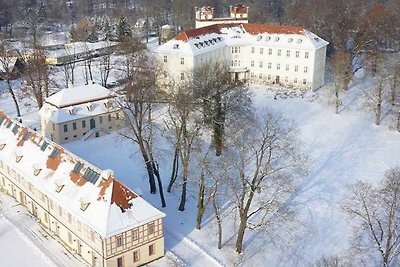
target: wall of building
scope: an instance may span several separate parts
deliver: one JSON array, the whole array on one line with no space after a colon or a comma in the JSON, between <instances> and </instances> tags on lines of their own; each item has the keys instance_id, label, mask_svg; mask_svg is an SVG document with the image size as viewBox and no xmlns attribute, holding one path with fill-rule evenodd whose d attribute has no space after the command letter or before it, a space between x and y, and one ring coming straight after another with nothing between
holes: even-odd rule
<instances>
[{"instance_id":1,"label":"wall of building","mask_svg":"<svg viewBox=\"0 0 400 267\"><path fill-rule=\"evenodd\" d=\"M117 266L118 260L123 262L125 267L138 266L160 258L164 255L164 248L163 225L162 218L148 223L106 239L105 248L107 266Z\"/></svg>"},{"instance_id":2,"label":"wall of building","mask_svg":"<svg viewBox=\"0 0 400 267\"><path fill-rule=\"evenodd\" d=\"M124 127L124 113L120 110L110 112L97 115L90 117L82 118L61 123L53 123L52 121L48 121L42 118L41 120L42 130L42 135L44 135L51 140L59 144L61 144L81 139L93 133L90 137L98 137L106 134L106 132ZM98 131L98 136L92 131L102 129L103 129L106 131ZM92 130L91 128L91 122L93 118L95 126ZM65 124L67 131L64 131ZM85 122L83 125L83 120Z\"/></svg>"},{"instance_id":3,"label":"wall of building","mask_svg":"<svg viewBox=\"0 0 400 267\"><path fill-rule=\"evenodd\" d=\"M22 205L26 207L30 213L34 216L42 227L50 234L55 237L68 249L72 252L80 256L91 266L103 266L103 239L92 229L83 223L76 217L69 213L61 206L44 194L25 179L23 175L18 172L9 164L0 160L0 188L13 197Z\"/></svg>"}]
</instances>

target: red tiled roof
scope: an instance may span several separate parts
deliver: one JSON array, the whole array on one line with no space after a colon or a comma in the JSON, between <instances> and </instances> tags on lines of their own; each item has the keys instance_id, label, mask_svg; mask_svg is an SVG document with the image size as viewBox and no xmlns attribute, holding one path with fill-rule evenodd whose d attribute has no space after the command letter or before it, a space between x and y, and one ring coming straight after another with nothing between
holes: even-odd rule
<instances>
[{"instance_id":1,"label":"red tiled roof","mask_svg":"<svg viewBox=\"0 0 400 267\"><path fill-rule=\"evenodd\" d=\"M114 179L112 192L111 203L111 204L114 203L118 206L123 208L126 209L130 208L129 201L137 197L138 196L134 193L127 187L125 185Z\"/></svg>"},{"instance_id":2,"label":"red tiled roof","mask_svg":"<svg viewBox=\"0 0 400 267\"><path fill-rule=\"evenodd\" d=\"M228 24L216 24L200 28L194 29L190 29L179 33L175 38L175 40L187 41L191 38L195 38L195 37L207 34L214 33L221 33L221 28L227 28L235 26L243 27L248 33L253 34L265 33L278 34L303 34L305 29L301 27L289 26L272 25L262 24L250 24L246 23L240 24L230 23Z\"/></svg>"}]
</instances>

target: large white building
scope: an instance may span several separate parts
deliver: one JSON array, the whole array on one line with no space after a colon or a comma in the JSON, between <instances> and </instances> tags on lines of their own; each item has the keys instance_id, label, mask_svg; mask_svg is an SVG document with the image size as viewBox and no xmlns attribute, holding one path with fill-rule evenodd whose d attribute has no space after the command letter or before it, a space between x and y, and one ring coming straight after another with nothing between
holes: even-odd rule
<instances>
[{"instance_id":1,"label":"large white building","mask_svg":"<svg viewBox=\"0 0 400 267\"><path fill-rule=\"evenodd\" d=\"M0 112L0 189L12 196L34 216L45 231L58 240L67 248L86 262L88 266L100 267L130 267L139 266L162 257L164 253L163 218L164 214L156 209L114 177L112 170L102 170L71 153L60 146Z\"/></svg>"},{"instance_id":2,"label":"large white building","mask_svg":"<svg viewBox=\"0 0 400 267\"><path fill-rule=\"evenodd\" d=\"M173 39L162 45L156 50L157 58L164 71L161 83L168 83L187 79L191 72L196 68L205 64L217 62L228 65L234 79L248 81L254 83L269 83L315 90L324 84L325 63L327 42L311 32L301 27L241 23L239 24L216 24L196 29L191 29L180 33Z\"/></svg>"},{"instance_id":3,"label":"large white building","mask_svg":"<svg viewBox=\"0 0 400 267\"><path fill-rule=\"evenodd\" d=\"M91 83L87 85L64 89L49 97L45 101L43 106L39 112L41 119L41 129L42 135L59 144L67 143L67 142L94 137L98 137L116 129L120 128L124 126L123 113L116 99L117 95L101 85Z\"/></svg>"}]
</instances>

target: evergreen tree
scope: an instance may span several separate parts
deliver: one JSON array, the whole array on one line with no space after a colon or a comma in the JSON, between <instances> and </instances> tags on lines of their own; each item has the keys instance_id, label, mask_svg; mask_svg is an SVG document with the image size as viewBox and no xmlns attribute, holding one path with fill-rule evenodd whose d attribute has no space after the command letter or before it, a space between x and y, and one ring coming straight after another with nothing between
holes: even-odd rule
<instances>
[{"instance_id":1,"label":"evergreen tree","mask_svg":"<svg viewBox=\"0 0 400 267\"><path fill-rule=\"evenodd\" d=\"M120 40L125 38L128 37L132 37L132 34L131 27L128 22L126 17L122 16L120 20L118 26L118 37Z\"/></svg>"}]
</instances>

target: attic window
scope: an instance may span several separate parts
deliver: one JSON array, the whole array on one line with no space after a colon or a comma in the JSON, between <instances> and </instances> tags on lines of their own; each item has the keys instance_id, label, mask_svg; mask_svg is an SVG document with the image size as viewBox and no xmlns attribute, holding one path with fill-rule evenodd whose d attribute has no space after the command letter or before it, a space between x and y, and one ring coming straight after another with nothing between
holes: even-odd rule
<instances>
[{"instance_id":1,"label":"attic window","mask_svg":"<svg viewBox=\"0 0 400 267\"><path fill-rule=\"evenodd\" d=\"M44 140L40 148L42 150L40 151L45 151L46 147L47 149L48 143L45 141Z\"/></svg>"},{"instance_id":2,"label":"attic window","mask_svg":"<svg viewBox=\"0 0 400 267\"><path fill-rule=\"evenodd\" d=\"M104 106L108 109L112 108L113 106L111 101L109 100L105 102L104 101Z\"/></svg>"},{"instance_id":3,"label":"attic window","mask_svg":"<svg viewBox=\"0 0 400 267\"><path fill-rule=\"evenodd\" d=\"M197 47L196 48L200 49L198 48L200 48L198 43L193 44Z\"/></svg>"},{"instance_id":4,"label":"attic window","mask_svg":"<svg viewBox=\"0 0 400 267\"><path fill-rule=\"evenodd\" d=\"M89 111L93 111L94 105L93 104L89 102L86 107L87 107L88 112Z\"/></svg>"},{"instance_id":5,"label":"attic window","mask_svg":"<svg viewBox=\"0 0 400 267\"><path fill-rule=\"evenodd\" d=\"M298 43L300 44L302 41L302 39L298 39L297 42Z\"/></svg>"},{"instance_id":6,"label":"attic window","mask_svg":"<svg viewBox=\"0 0 400 267\"><path fill-rule=\"evenodd\" d=\"M100 174L94 171L90 168L87 168L83 176L83 178L84 178L91 183L94 184L96 183L100 176Z\"/></svg>"},{"instance_id":7,"label":"attic window","mask_svg":"<svg viewBox=\"0 0 400 267\"><path fill-rule=\"evenodd\" d=\"M70 107L68 110L71 116L72 115L76 115L76 109L74 107Z\"/></svg>"},{"instance_id":8,"label":"attic window","mask_svg":"<svg viewBox=\"0 0 400 267\"><path fill-rule=\"evenodd\" d=\"M276 42L279 41L280 38L279 37L275 37L274 41Z\"/></svg>"},{"instance_id":9,"label":"attic window","mask_svg":"<svg viewBox=\"0 0 400 267\"><path fill-rule=\"evenodd\" d=\"M20 162L23 156L21 155L17 155L16 157L16 161L17 163Z\"/></svg>"},{"instance_id":10,"label":"attic window","mask_svg":"<svg viewBox=\"0 0 400 267\"><path fill-rule=\"evenodd\" d=\"M290 43L294 42L293 41L293 38L289 38L288 41Z\"/></svg>"},{"instance_id":11,"label":"attic window","mask_svg":"<svg viewBox=\"0 0 400 267\"><path fill-rule=\"evenodd\" d=\"M90 204L90 202L86 202L85 204L85 202L81 202L81 207L79 208L83 211L85 211L88 207Z\"/></svg>"},{"instance_id":12,"label":"attic window","mask_svg":"<svg viewBox=\"0 0 400 267\"><path fill-rule=\"evenodd\" d=\"M204 42L208 47L209 43L208 41L204 41Z\"/></svg>"},{"instance_id":13,"label":"attic window","mask_svg":"<svg viewBox=\"0 0 400 267\"><path fill-rule=\"evenodd\" d=\"M37 176L38 176L42 169L38 167L34 167L34 175Z\"/></svg>"},{"instance_id":14,"label":"attic window","mask_svg":"<svg viewBox=\"0 0 400 267\"><path fill-rule=\"evenodd\" d=\"M0 150L4 149L4 148L6 144L4 143L2 144L0 144Z\"/></svg>"},{"instance_id":15,"label":"attic window","mask_svg":"<svg viewBox=\"0 0 400 267\"><path fill-rule=\"evenodd\" d=\"M217 38L212 38L214 42L217 42L218 41Z\"/></svg>"},{"instance_id":16,"label":"attic window","mask_svg":"<svg viewBox=\"0 0 400 267\"><path fill-rule=\"evenodd\" d=\"M13 122L11 121L9 121L6 126L6 128L10 128L12 126Z\"/></svg>"},{"instance_id":17,"label":"attic window","mask_svg":"<svg viewBox=\"0 0 400 267\"><path fill-rule=\"evenodd\" d=\"M199 42L199 44L203 47L204 47L204 43L203 42Z\"/></svg>"},{"instance_id":18,"label":"attic window","mask_svg":"<svg viewBox=\"0 0 400 267\"><path fill-rule=\"evenodd\" d=\"M56 185L56 188L55 189L57 193L60 193L64 186L64 184L60 185Z\"/></svg>"},{"instance_id":19,"label":"attic window","mask_svg":"<svg viewBox=\"0 0 400 267\"><path fill-rule=\"evenodd\" d=\"M73 172L75 173L79 173L83 166L84 165L80 162L77 162L74 167Z\"/></svg>"},{"instance_id":20,"label":"attic window","mask_svg":"<svg viewBox=\"0 0 400 267\"><path fill-rule=\"evenodd\" d=\"M24 141L28 139L30 133L28 131L24 132L24 133L21 139Z\"/></svg>"},{"instance_id":21,"label":"attic window","mask_svg":"<svg viewBox=\"0 0 400 267\"><path fill-rule=\"evenodd\" d=\"M264 40L268 41L272 38L269 36L268 36L264 38L266 39Z\"/></svg>"},{"instance_id":22,"label":"attic window","mask_svg":"<svg viewBox=\"0 0 400 267\"><path fill-rule=\"evenodd\" d=\"M316 37L313 39L317 42L319 42L321 40L317 37Z\"/></svg>"},{"instance_id":23,"label":"attic window","mask_svg":"<svg viewBox=\"0 0 400 267\"><path fill-rule=\"evenodd\" d=\"M222 39L222 37L217 37L217 38L220 42Z\"/></svg>"},{"instance_id":24,"label":"attic window","mask_svg":"<svg viewBox=\"0 0 400 267\"><path fill-rule=\"evenodd\" d=\"M19 127L16 123L12 129L12 132L15 134L17 134Z\"/></svg>"},{"instance_id":25,"label":"attic window","mask_svg":"<svg viewBox=\"0 0 400 267\"><path fill-rule=\"evenodd\" d=\"M51 153L50 153L49 157L53 159L57 157L59 150L56 148L55 147Z\"/></svg>"},{"instance_id":26,"label":"attic window","mask_svg":"<svg viewBox=\"0 0 400 267\"><path fill-rule=\"evenodd\" d=\"M4 117L0 117L0 126L2 124L5 119Z\"/></svg>"},{"instance_id":27,"label":"attic window","mask_svg":"<svg viewBox=\"0 0 400 267\"><path fill-rule=\"evenodd\" d=\"M260 35L258 36L257 37L257 41L260 41L262 38L262 36Z\"/></svg>"},{"instance_id":28,"label":"attic window","mask_svg":"<svg viewBox=\"0 0 400 267\"><path fill-rule=\"evenodd\" d=\"M179 44L174 44L173 47L173 49L179 49Z\"/></svg>"}]
</instances>

